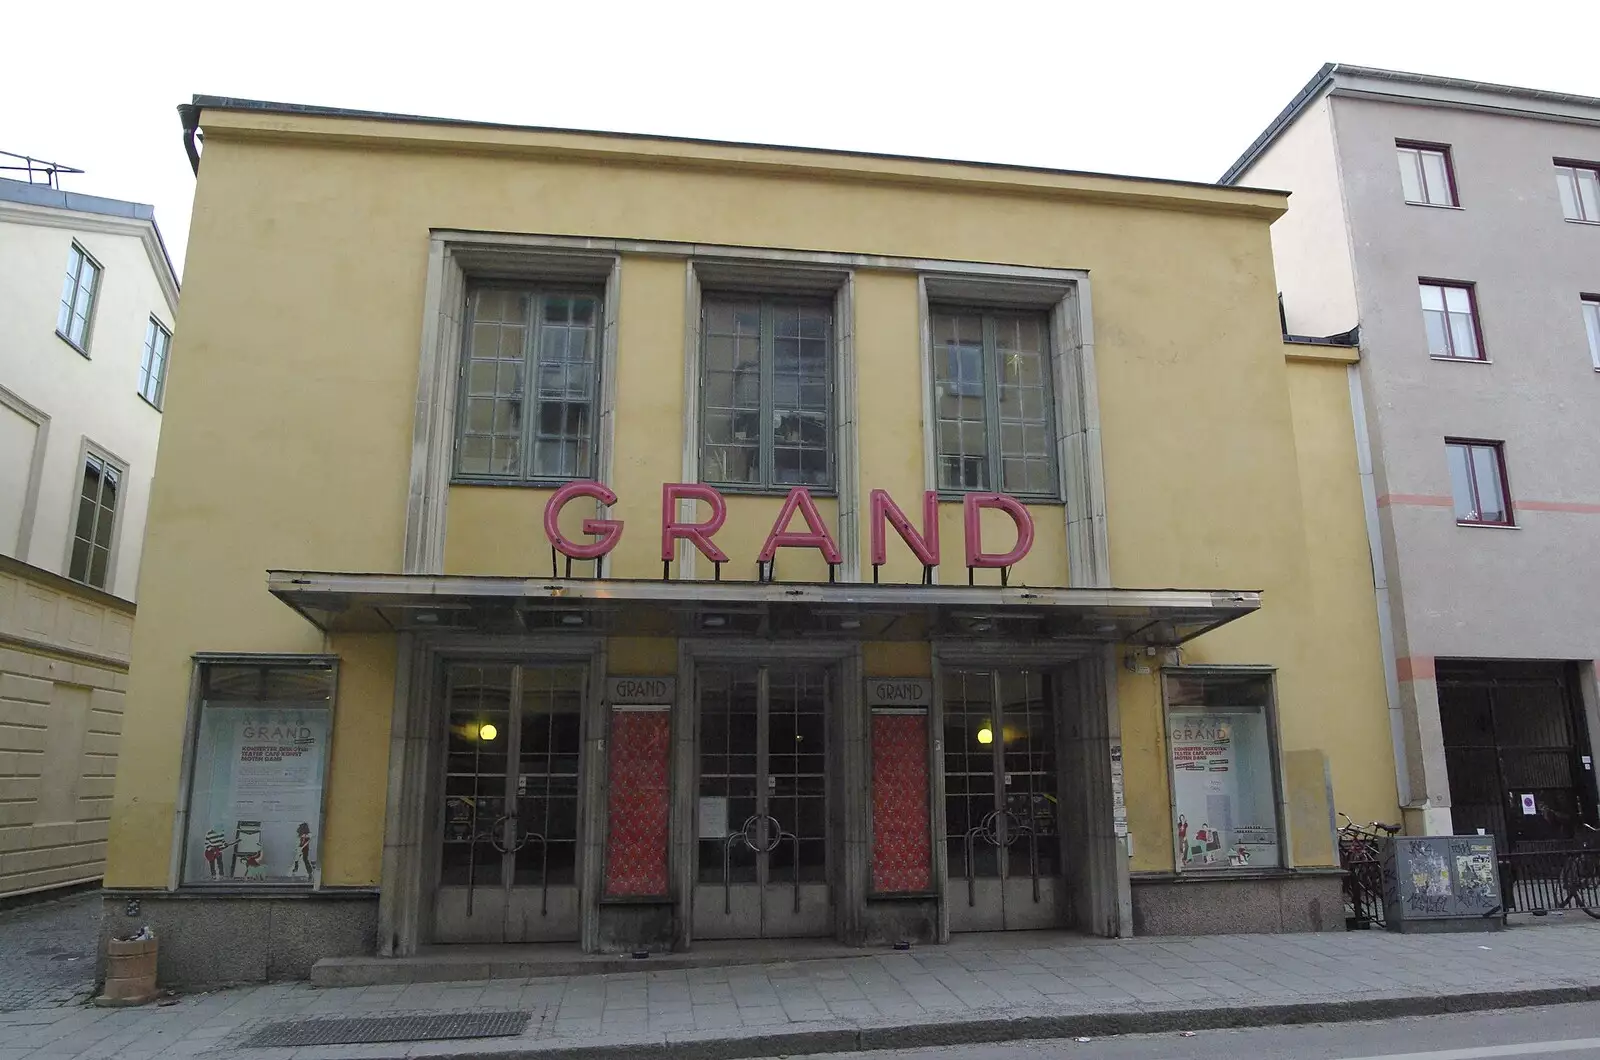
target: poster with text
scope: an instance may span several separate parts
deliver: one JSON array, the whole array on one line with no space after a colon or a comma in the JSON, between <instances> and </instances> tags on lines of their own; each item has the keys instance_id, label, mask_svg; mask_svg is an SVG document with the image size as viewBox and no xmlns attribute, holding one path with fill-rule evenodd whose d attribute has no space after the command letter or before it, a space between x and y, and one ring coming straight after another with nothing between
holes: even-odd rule
<instances>
[{"instance_id":1,"label":"poster with text","mask_svg":"<svg viewBox=\"0 0 1600 1060\"><path fill-rule=\"evenodd\" d=\"M320 854L320 815L330 713L324 706L309 707L293 704L254 704L249 706L203 707L197 740L183 881L193 884L311 883Z\"/></svg>"},{"instance_id":2,"label":"poster with text","mask_svg":"<svg viewBox=\"0 0 1600 1060\"><path fill-rule=\"evenodd\" d=\"M1209 708L1203 711L1171 711L1169 741L1174 789L1176 856L1180 870L1195 870L1279 866L1279 848L1271 753L1266 720L1259 708Z\"/></svg>"}]
</instances>

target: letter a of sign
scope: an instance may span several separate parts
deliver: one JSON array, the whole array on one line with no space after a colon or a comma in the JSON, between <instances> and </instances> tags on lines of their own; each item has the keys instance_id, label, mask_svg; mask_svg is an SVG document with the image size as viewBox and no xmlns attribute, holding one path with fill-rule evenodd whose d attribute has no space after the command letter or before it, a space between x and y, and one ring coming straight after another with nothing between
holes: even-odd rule
<instances>
[{"instance_id":1,"label":"letter a of sign","mask_svg":"<svg viewBox=\"0 0 1600 1060\"><path fill-rule=\"evenodd\" d=\"M1027 555L1033 542L1034 526L1030 513L1019 501L1007 495L995 493L968 493L964 499L964 512L966 565L970 568L1001 568L1011 566ZM981 549L981 510L985 508L997 509L1007 513L1017 528L1017 543L1011 551L1001 554L984 553Z\"/></svg>"},{"instance_id":2,"label":"letter a of sign","mask_svg":"<svg viewBox=\"0 0 1600 1060\"><path fill-rule=\"evenodd\" d=\"M813 547L819 549L829 565L841 563L841 555L826 527L807 488L795 487L789 493L779 513L758 557L760 563L771 563L779 547ZM806 532L791 532L786 529L797 509L808 527Z\"/></svg>"},{"instance_id":3,"label":"letter a of sign","mask_svg":"<svg viewBox=\"0 0 1600 1060\"><path fill-rule=\"evenodd\" d=\"M923 533L919 534L905 514L884 489L873 489L870 494L870 541L871 563L876 566L886 563L886 539L885 522L893 526L898 535L925 566L938 566L940 553L937 491L925 491L923 499Z\"/></svg>"},{"instance_id":4,"label":"letter a of sign","mask_svg":"<svg viewBox=\"0 0 1600 1060\"><path fill-rule=\"evenodd\" d=\"M545 507L543 521L546 534L552 545L562 554L572 559L585 560L597 559L611 551L619 541L624 525L621 520L585 519L581 525L582 532L599 538L595 542L587 544L575 542L565 536L559 528L560 511L570 499L581 496L597 499L602 505L609 506L616 503L617 495L603 484L591 481L574 481L561 486L551 497Z\"/></svg>"}]
</instances>

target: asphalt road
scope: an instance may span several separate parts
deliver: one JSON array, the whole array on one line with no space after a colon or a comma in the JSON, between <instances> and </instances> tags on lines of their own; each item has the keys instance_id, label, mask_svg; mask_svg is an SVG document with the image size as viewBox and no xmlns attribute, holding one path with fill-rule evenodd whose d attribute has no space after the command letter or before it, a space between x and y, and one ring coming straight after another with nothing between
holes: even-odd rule
<instances>
[{"instance_id":1,"label":"asphalt road","mask_svg":"<svg viewBox=\"0 0 1600 1060\"><path fill-rule=\"evenodd\" d=\"M861 1060L1053 1060L1058 1057L1074 1060L1328 1060L1490 1060L1503 1057L1519 1060L1600 1060L1600 1002L1382 1021L1201 1031L1188 1038L1176 1033L1117 1037L1080 1042L1072 1039L843 1054Z\"/></svg>"}]
</instances>

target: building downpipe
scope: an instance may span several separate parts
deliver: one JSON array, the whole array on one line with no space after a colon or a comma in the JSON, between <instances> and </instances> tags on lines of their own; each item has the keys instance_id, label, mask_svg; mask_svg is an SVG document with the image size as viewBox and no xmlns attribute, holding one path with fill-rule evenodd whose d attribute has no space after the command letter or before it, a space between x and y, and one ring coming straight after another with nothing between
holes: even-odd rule
<instances>
[{"instance_id":1,"label":"building downpipe","mask_svg":"<svg viewBox=\"0 0 1600 1060\"><path fill-rule=\"evenodd\" d=\"M193 171L197 177L200 164L200 156L197 141L201 108L193 104L180 104L177 109L183 129L183 145Z\"/></svg>"},{"instance_id":2,"label":"building downpipe","mask_svg":"<svg viewBox=\"0 0 1600 1060\"><path fill-rule=\"evenodd\" d=\"M1401 708L1391 602L1381 538L1372 454L1358 364L1351 364L1347 370L1364 512L1373 577L1397 788L1397 797L1401 809L1412 804L1403 712Z\"/></svg>"}]
</instances>

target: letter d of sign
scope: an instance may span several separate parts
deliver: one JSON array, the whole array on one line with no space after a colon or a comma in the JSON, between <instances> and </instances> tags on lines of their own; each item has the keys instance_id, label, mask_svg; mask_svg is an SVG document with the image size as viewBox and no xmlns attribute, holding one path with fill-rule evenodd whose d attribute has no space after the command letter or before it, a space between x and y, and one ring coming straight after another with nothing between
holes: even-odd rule
<instances>
[{"instance_id":1,"label":"letter d of sign","mask_svg":"<svg viewBox=\"0 0 1600 1060\"><path fill-rule=\"evenodd\" d=\"M568 501L576 497L590 497L607 506L617 503L617 495L605 485L590 481L575 481L561 486L551 497L545 507L543 519L545 533L555 549L571 559L592 560L609 553L617 544L623 531L623 522L619 520L599 519L585 519L581 525L582 533L595 535L599 539L586 545L568 539L560 530L559 521L561 510Z\"/></svg>"},{"instance_id":2,"label":"letter d of sign","mask_svg":"<svg viewBox=\"0 0 1600 1060\"><path fill-rule=\"evenodd\" d=\"M1033 542L1035 526L1027 509L1015 498L999 493L968 493L964 499L964 514L966 566L981 568L1001 568L1011 566L1027 555ZM1009 552L997 554L983 552L981 542L981 511L985 508L997 509L1006 513L1016 526L1017 538L1015 547Z\"/></svg>"},{"instance_id":3,"label":"letter d of sign","mask_svg":"<svg viewBox=\"0 0 1600 1060\"><path fill-rule=\"evenodd\" d=\"M807 489L803 487L796 487L790 490L758 557L761 563L771 563L779 547L814 547L820 550L829 565L840 563L842 558ZM797 509L809 529L804 532L792 532L786 529Z\"/></svg>"}]
</instances>

